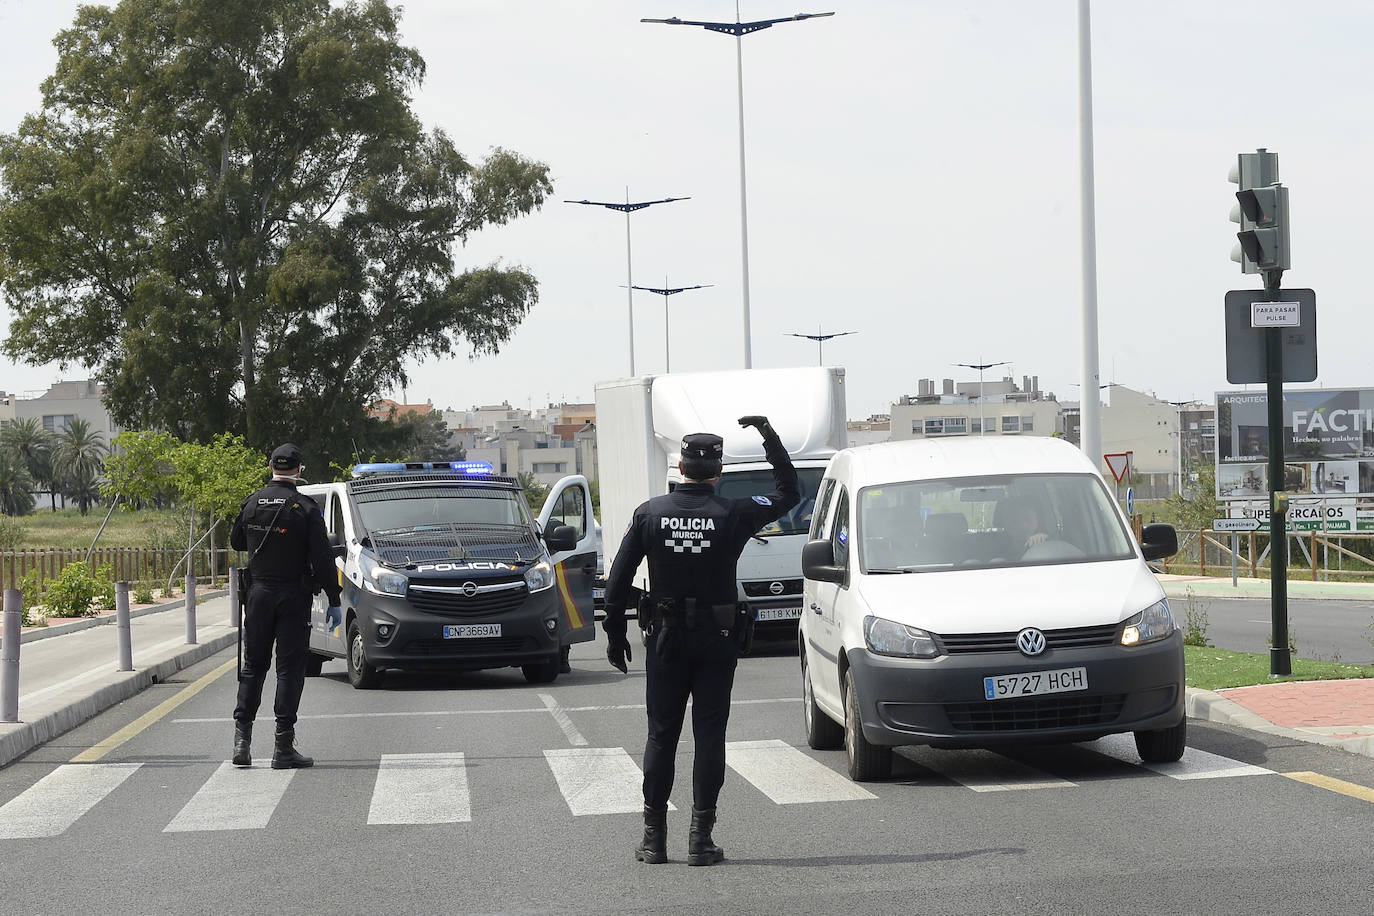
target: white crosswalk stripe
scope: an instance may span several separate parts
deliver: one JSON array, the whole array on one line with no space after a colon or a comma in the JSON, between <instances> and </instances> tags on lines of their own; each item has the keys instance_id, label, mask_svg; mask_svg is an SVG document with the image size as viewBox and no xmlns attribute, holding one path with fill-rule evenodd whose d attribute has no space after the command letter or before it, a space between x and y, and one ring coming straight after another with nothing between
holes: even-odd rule
<instances>
[{"instance_id":1,"label":"white crosswalk stripe","mask_svg":"<svg viewBox=\"0 0 1374 916\"><path fill-rule=\"evenodd\" d=\"M544 755L561 792L573 815L639 813L643 808L642 772L624 748L600 748L576 747L545 750ZM670 802L668 810L677 810Z\"/></svg>"},{"instance_id":2,"label":"white crosswalk stripe","mask_svg":"<svg viewBox=\"0 0 1374 916\"><path fill-rule=\"evenodd\" d=\"M1133 736L1125 734L1117 734L1104 737L1085 747L1126 762L1139 765L1158 773L1177 779L1184 780L1272 774L1274 771L1254 765L1244 764L1232 759L1191 748L1185 748L1182 759L1176 762L1154 764L1141 762Z\"/></svg>"},{"instance_id":3,"label":"white crosswalk stripe","mask_svg":"<svg viewBox=\"0 0 1374 916\"><path fill-rule=\"evenodd\" d=\"M963 786L978 792L1010 791L1073 787L1075 784L998 754L976 750L942 750L924 753L919 757L919 765Z\"/></svg>"},{"instance_id":4,"label":"white crosswalk stripe","mask_svg":"<svg viewBox=\"0 0 1374 916\"><path fill-rule=\"evenodd\" d=\"M266 826L297 770L274 770L257 760L252 768L239 768L226 761L215 772L166 827L163 832L180 832L260 829Z\"/></svg>"},{"instance_id":5,"label":"white crosswalk stripe","mask_svg":"<svg viewBox=\"0 0 1374 916\"><path fill-rule=\"evenodd\" d=\"M789 744L780 740L726 742L726 764L777 804L790 804L873 799L877 796Z\"/></svg>"},{"instance_id":6,"label":"white crosswalk stripe","mask_svg":"<svg viewBox=\"0 0 1374 916\"><path fill-rule=\"evenodd\" d=\"M114 763L110 764L65 764L58 767L11 801L0 807L0 839L18 839L52 837L58 836L135 772L142 765L138 763Z\"/></svg>"},{"instance_id":7,"label":"white crosswalk stripe","mask_svg":"<svg viewBox=\"0 0 1374 916\"><path fill-rule=\"evenodd\" d=\"M448 754L407 754L383 755L379 766L367 820L369 825L430 824L471 822L470 796L464 753Z\"/></svg>"}]
</instances>

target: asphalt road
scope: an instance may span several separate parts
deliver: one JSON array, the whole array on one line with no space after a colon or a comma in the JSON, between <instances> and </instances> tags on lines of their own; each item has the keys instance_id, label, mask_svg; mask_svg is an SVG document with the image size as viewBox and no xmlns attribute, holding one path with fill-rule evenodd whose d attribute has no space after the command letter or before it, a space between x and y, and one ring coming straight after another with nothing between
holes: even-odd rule
<instances>
[{"instance_id":1,"label":"asphalt road","mask_svg":"<svg viewBox=\"0 0 1374 916\"><path fill-rule=\"evenodd\" d=\"M1374 604L1367 601L1325 599L1296 599L1290 596L1288 602L1290 639L1296 642L1297 656L1362 665L1374 665ZM1272 628L1271 602L1266 598L1197 598L1192 599L1192 614L1205 614L1207 639L1216 647L1236 651L1268 653ZM1186 627L1190 607L1188 599L1170 598L1170 605L1179 626Z\"/></svg>"},{"instance_id":2,"label":"asphalt road","mask_svg":"<svg viewBox=\"0 0 1374 916\"><path fill-rule=\"evenodd\" d=\"M680 755L667 865L643 867L630 855L640 828L638 782L644 732L642 657L625 677L605 666L599 644L574 649L574 672L551 685L530 686L513 670L444 677L391 675L381 691L354 691L335 662L307 684L299 732L302 749L319 760L312 770L229 769L233 696L232 651L201 662L0 771L0 911L7 913L719 912L1134 913L1367 913L1374 870L1366 841L1374 805L1374 758L1193 721L1183 768L1156 770L1141 765L1129 739L1008 751L902 751L891 780L858 786L844 778L843 753L809 751L801 737L797 658L784 648L741 661L730 728L731 760L716 835L729 859L717 868L685 867L690 745ZM256 757L269 754L269 720L260 720ZM1337 780L1324 788L1284 775L1296 772Z\"/></svg>"}]
</instances>

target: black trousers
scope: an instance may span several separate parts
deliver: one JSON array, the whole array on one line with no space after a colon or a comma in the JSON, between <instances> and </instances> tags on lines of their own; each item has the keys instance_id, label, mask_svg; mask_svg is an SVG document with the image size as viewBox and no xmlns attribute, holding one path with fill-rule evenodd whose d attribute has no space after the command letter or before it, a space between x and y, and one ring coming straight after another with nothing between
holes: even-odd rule
<instances>
[{"instance_id":1,"label":"black trousers","mask_svg":"<svg viewBox=\"0 0 1374 916\"><path fill-rule=\"evenodd\" d=\"M675 775L675 757L689 695L692 700L692 724L695 747L693 770L693 805L701 809L715 808L726 773L725 737L730 708L730 698L738 656L734 640L717 629L703 627L692 629L680 628L670 642L672 649L664 659L656 650L656 637L651 637L646 648L646 698L648 717L648 736L645 749L643 793L646 806L661 808L668 804Z\"/></svg>"},{"instance_id":2,"label":"black trousers","mask_svg":"<svg viewBox=\"0 0 1374 916\"><path fill-rule=\"evenodd\" d=\"M274 644L276 649L276 690L274 707L277 729L294 728L305 679L305 669L309 646L311 594L298 584L254 581L249 591L243 623L243 659L234 718L237 722L252 723L258 711Z\"/></svg>"}]
</instances>

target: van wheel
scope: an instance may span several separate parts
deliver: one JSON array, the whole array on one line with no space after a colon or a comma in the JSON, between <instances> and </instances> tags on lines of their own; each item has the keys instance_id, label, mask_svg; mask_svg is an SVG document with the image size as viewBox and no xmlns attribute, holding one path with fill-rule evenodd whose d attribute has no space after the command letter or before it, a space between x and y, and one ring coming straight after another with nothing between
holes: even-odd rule
<instances>
[{"instance_id":1,"label":"van wheel","mask_svg":"<svg viewBox=\"0 0 1374 916\"><path fill-rule=\"evenodd\" d=\"M305 669L305 673L307 677L319 677L322 672L322 667L327 657L313 652L307 654Z\"/></svg>"},{"instance_id":2,"label":"van wheel","mask_svg":"<svg viewBox=\"0 0 1374 916\"><path fill-rule=\"evenodd\" d=\"M356 620L349 623L348 636L347 675L352 686L357 689L374 689L380 686L386 672L369 664L366 659L362 634Z\"/></svg>"},{"instance_id":3,"label":"van wheel","mask_svg":"<svg viewBox=\"0 0 1374 916\"><path fill-rule=\"evenodd\" d=\"M839 748L844 743L844 728L836 723L816 705L804 647L801 656L804 726L808 745L811 749L828 750Z\"/></svg>"},{"instance_id":4,"label":"van wheel","mask_svg":"<svg viewBox=\"0 0 1374 916\"><path fill-rule=\"evenodd\" d=\"M549 660L541 663L529 664L521 666L521 670L527 682L534 684L546 684L555 681L559 673L561 654L556 654Z\"/></svg>"},{"instance_id":5,"label":"van wheel","mask_svg":"<svg viewBox=\"0 0 1374 916\"><path fill-rule=\"evenodd\" d=\"M1175 727L1156 730L1138 731L1134 733L1137 750L1144 762L1149 763L1177 762L1182 756L1186 747L1186 727L1187 719L1185 715Z\"/></svg>"},{"instance_id":6,"label":"van wheel","mask_svg":"<svg viewBox=\"0 0 1374 916\"><path fill-rule=\"evenodd\" d=\"M844 684L845 717L844 736L848 762L848 772L851 779L857 782L865 782L883 779L890 776L892 763L892 747L870 744L863 735L859 703L851 669L845 673Z\"/></svg>"}]
</instances>

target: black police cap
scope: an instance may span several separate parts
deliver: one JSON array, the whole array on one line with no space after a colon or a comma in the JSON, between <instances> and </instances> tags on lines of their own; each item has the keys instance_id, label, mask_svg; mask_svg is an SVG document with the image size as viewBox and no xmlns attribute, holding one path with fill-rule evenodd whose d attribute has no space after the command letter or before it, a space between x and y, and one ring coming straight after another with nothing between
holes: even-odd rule
<instances>
[{"instance_id":1,"label":"black police cap","mask_svg":"<svg viewBox=\"0 0 1374 916\"><path fill-rule=\"evenodd\" d=\"M281 471L290 470L300 467L303 462L303 455L301 451L295 444L285 443L277 448L271 455L270 462L271 469Z\"/></svg>"},{"instance_id":2,"label":"black police cap","mask_svg":"<svg viewBox=\"0 0 1374 916\"><path fill-rule=\"evenodd\" d=\"M718 435L706 433L698 433L685 436L682 441L681 456L685 459L700 459L718 461L723 459L723 439Z\"/></svg>"}]
</instances>

